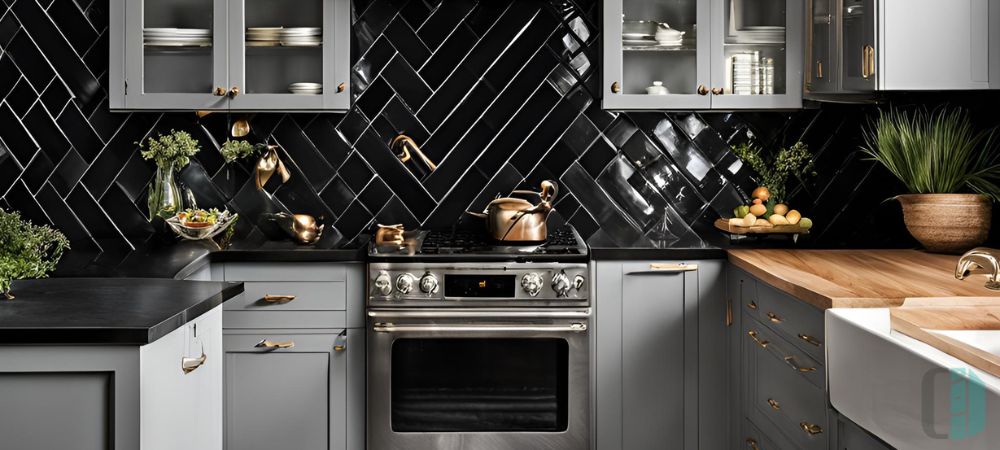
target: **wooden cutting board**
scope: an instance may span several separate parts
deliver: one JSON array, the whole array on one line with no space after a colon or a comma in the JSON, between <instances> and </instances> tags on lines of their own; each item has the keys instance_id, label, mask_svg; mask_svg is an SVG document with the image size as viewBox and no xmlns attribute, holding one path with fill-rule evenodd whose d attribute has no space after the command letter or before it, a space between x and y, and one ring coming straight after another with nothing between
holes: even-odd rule
<instances>
[{"instance_id":1,"label":"wooden cutting board","mask_svg":"<svg viewBox=\"0 0 1000 450\"><path fill-rule=\"evenodd\" d=\"M1000 357L935 331L940 330L1000 330L1000 301L996 301L991 304L981 304L973 306L958 306L954 304L947 306L904 306L890 309L891 329L897 331L934 347L977 368L1000 378ZM989 303L987 302L969 302L973 303Z\"/></svg>"},{"instance_id":2,"label":"wooden cutting board","mask_svg":"<svg viewBox=\"0 0 1000 450\"><path fill-rule=\"evenodd\" d=\"M741 235L752 234L808 234L808 230L804 229L797 224L793 225L775 225L770 227L762 226L742 227L730 226L728 219L720 218L714 222L715 227L720 230L733 234Z\"/></svg>"}]
</instances>

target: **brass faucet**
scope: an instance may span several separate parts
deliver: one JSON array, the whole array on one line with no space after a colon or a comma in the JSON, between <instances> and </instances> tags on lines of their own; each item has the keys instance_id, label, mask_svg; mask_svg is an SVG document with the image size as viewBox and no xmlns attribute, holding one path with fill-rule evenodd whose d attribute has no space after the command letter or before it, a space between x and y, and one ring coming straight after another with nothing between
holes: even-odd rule
<instances>
[{"instance_id":1,"label":"brass faucet","mask_svg":"<svg viewBox=\"0 0 1000 450\"><path fill-rule=\"evenodd\" d=\"M985 287L992 290L1000 290L1000 263L995 256L990 253L988 249L980 247L971 250L962 255L958 262L955 273L955 277L960 280L964 279L971 273L976 270L984 270L991 271L991 275L988 278Z\"/></svg>"}]
</instances>

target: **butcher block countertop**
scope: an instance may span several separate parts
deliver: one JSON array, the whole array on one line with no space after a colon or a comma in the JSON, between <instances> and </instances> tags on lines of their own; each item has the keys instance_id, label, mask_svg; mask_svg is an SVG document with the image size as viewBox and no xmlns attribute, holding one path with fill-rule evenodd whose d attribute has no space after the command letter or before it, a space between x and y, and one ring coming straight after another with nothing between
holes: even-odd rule
<instances>
[{"instance_id":1,"label":"butcher block countertop","mask_svg":"<svg viewBox=\"0 0 1000 450\"><path fill-rule=\"evenodd\" d=\"M962 281L953 276L959 256L935 254L914 250L853 250L729 249L728 258L731 263L763 281L797 298L820 308L875 308L900 306L908 298L945 297L1000 297L1000 292L984 288L986 275L975 274Z\"/></svg>"}]
</instances>

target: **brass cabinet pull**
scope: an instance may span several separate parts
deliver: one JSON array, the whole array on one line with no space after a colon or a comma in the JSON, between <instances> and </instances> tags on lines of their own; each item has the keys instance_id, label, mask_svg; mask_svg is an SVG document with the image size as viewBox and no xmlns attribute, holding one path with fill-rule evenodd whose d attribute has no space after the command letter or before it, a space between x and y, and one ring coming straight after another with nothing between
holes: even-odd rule
<instances>
[{"instance_id":1,"label":"brass cabinet pull","mask_svg":"<svg viewBox=\"0 0 1000 450\"><path fill-rule=\"evenodd\" d=\"M700 95L704 96L708 94L710 92L708 88L704 85L699 85L697 89L697 93Z\"/></svg>"},{"instance_id":2,"label":"brass cabinet pull","mask_svg":"<svg viewBox=\"0 0 1000 450\"><path fill-rule=\"evenodd\" d=\"M276 349L285 349L294 348L295 344L294 341L290 341L276 342L265 339L263 339L255 345L255 348L263 348L271 350Z\"/></svg>"},{"instance_id":3,"label":"brass cabinet pull","mask_svg":"<svg viewBox=\"0 0 1000 450\"><path fill-rule=\"evenodd\" d=\"M207 359L207 354L206 356L202 350L201 356L196 358L188 357L182 357L181 366L182 370L184 374L188 374L192 372L200 367L205 363Z\"/></svg>"},{"instance_id":4,"label":"brass cabinet pull","mask_svg":"<svg viewBox=\"0 0 1000 450\"><path fill-rule=\"evenodd\" d=\"M347 349L347 331L346 329L339 333L335 340L334 347L334 351L340 352Z\"/></svg>"},{"instance_id":5,"label":"brass cabinet pull","mask_svg":"<svg viewBox=\"0 0 1000 450\"><path fill-rule=\"evenodd\" d=\"M823 71L823 64L821 60L817 60L817 79L822 79L824 78Z\"/></svg>"},{"instance_id":6,"label":"brass cabinet pull","mask_svg":"<svg viewBox=\"0 0 1000 450\"><path fill-rule=\"evenodd\" d=\"M345 91L346 89L346 83L342 82L338 84L336 91L337 93L341 93Z\"/></svg>"},{"instance_id":7,"label":"brass cabinet pull","mask_svg":"<svg viewBox=\"0 0 1000 450\"><path fill-rule=\"evenodd\" d=\"M227 93L226 89L222 87L216 87L212 93L216 96L225 96Z\"/></svg>"},{"instance_id":8,"label":"brass cabinet pull","mask_svg":"<svg viewBox=\"0 0 1000 450\"><path fill-rule=\"evenodd\" d=\"M783 359L787 364L795 370L802 373L814 372L817 369L814 367L807 367L799 366L794 356L785 356Z\"/></svg>"},{"instance_id":9,"label":"brass cabinet pull","mask_svg":"<svg viewBox=\"0 0 1000 450\"><path fill-rule=\"evenodd\" d=\"M753 450L760 450L760 448L756 440L752 438L746 438L746 443L749 448Z\"/></svg>"},{"instance_id":10,"label":"brass cabinet pull","mask_svg":"<svg viewBox=\"0 0 1000 450\"><path fill-rule=\"evenodd\" d=\"M295 295L276 295L266 294L263 298L264 301L270 303L278 303L280 304L287 303L297 298Z\"/></svg>"},{"instance_id":11,"label":"brass cabinet pull","mask_svg":"<svg viewBox=\"0 0 1000 450\"><path fill-rule=\"evenodd\" d=\"M774 313L772 312L768 312L767 315L769 319L772 323L778 324L782 323L782 318Z\"/></svg>"},{"instance_id":12,"label":"brass cabinet pull","mask_svg":"<svg viewBox=\"0 0 1000 450\"><path fill-rule=\"evenodd\" d=\"M753 310L757 310L758 308L757 304L753 301L749 301L751 302L746 306L750 309Z\"/></svg>"},{"instance_id":13,"label":"brass cabinet pull","mask_svg":"<svg viewBox=\"0 0 1000 450\"><path fill-rule=\"evenodd\" d=\"M611 92L616 94L621 92L621 88L620 83L616 81L611 84Z\"/></svg>"},{"instance_id":14,"label":"brass cabinet pull","mask_svg":"<svg viewBox=\"0 0 1000 450\"><path fill-rule=\"evenodd\" d=\"M811 336L804 334L799 333L798 337L804 341L817 347L821 347L822 346L822 342Z\"/></svg>"},{"instance_id":15,"label":"brass cabinet pull","mask_svg":"<svg viewBox=\"0 0 1000 450\"><path fill-rule=\"evenodd\" d=\"M230 98L234 98L239 95L241 91L239 87L238 86L234 86L230 89L229 94Z\"/></svg>"},{"instance_id":16,"label":"brass cabinet pull","mask_svg":"<svg viewBox=\"0 0 1000 450\"><path fill-rule=\"evenodd\" d=\"M761 348L765 348L769 345L769 341L759 339L758 336L758 332L755 330L751 330L747 333Z\"/></svg>"},{"instance_id":17,"label":"brass cabinet pull","mask_svg":"<svg viewBox=\"0 0 1000 450\"><path fill-rule=\"evenodd\" d=\"M713 95L720 95L718 96L724 95L724 89L722 88L713 88L712 87L711 92Z\"/></svg>"},{"instance_id":18,"label":"brass cabinet pull","mask_svg":"<svg viewBox=\"0 0 1000 450\"><path fill-rule=\"evenodd\" d=\"M867 79L874 75L875 71L875 51L873 46L869 45L865 45L862 50L862 78Z\"/></svg>"},{"instance_id":19,"label":"brass cabinet pull","mask_svg":"<svg viewBox=\"0 0 1000 450\"><path fill-rule=\"evenodd\" d=\"M869 45L866 47L868 51L867 55L868 65L868 71L869 77L874 75L876 71L875 54L875 50L873 46Z\"/></svg>"},{"instance_id":20,"label":"brass cabinet pull","mask_svg":"<svg viewBox=\"0 0 1000 450\"><path fill-rule=\"evenodd\" d=\"M822 433L823 431L822 427L816 424L812 424L803 420L800 424L799 424L803 431L810 435L814 435Z\"/></svg>"},{"instance_id":21,"label":"brass cabinet pull","mask_svg":"<svg viewBox=\"0 0 1000 450\"><path fill-rule=\"evenodd\" d=\"M769 398L768 400L767 398L767 402L771 407L772 409L776 410L780 410L780 403L773 399Z\"/></svg>"},{"instance_id":22,"label":"brass cabinet pull","mask_svg":"<svg viewBox=\"0 0 1000 450\"><path fill-rule=\"evenodd\" d=\"M649 266L649 270L653 271L668 272L678 272L697 271L699 266L697 264L677 263L678 264L670 263L651 263Z\"/></svg>"}]
</instances>

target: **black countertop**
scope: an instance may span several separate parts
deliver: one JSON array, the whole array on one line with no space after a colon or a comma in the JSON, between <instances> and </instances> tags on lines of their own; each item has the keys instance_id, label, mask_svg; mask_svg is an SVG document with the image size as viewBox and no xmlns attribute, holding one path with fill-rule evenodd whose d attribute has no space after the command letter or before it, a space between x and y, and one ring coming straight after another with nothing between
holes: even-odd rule
<instances>
[{"instance_id":1,"label":"black countertop","mask_svg":"<svg viewBox=\"0 0 1000 450\"><path fill-rule=\"evenodd\" d=\"M727 257L726 249L731 246L728 238L715 230L705 229L697 229L673 239L658 241L642 235L632 235L625 233L614 235L600 229L587 240L592 260L678 260L723 259Z\"/></svg>"},{"instance_id":2,"label":"black countertop","mask_svg":"<svg viewBox=\"0 0 1000 450\"><path fill-rule=\"evenodd\" d=\"M12 292L17 297L12 300L0 300L0 344L144 345L154 341L243 292L243 283L210 282L139 278L69 278L14 281Z\"/></svg>"}]
</instances>

